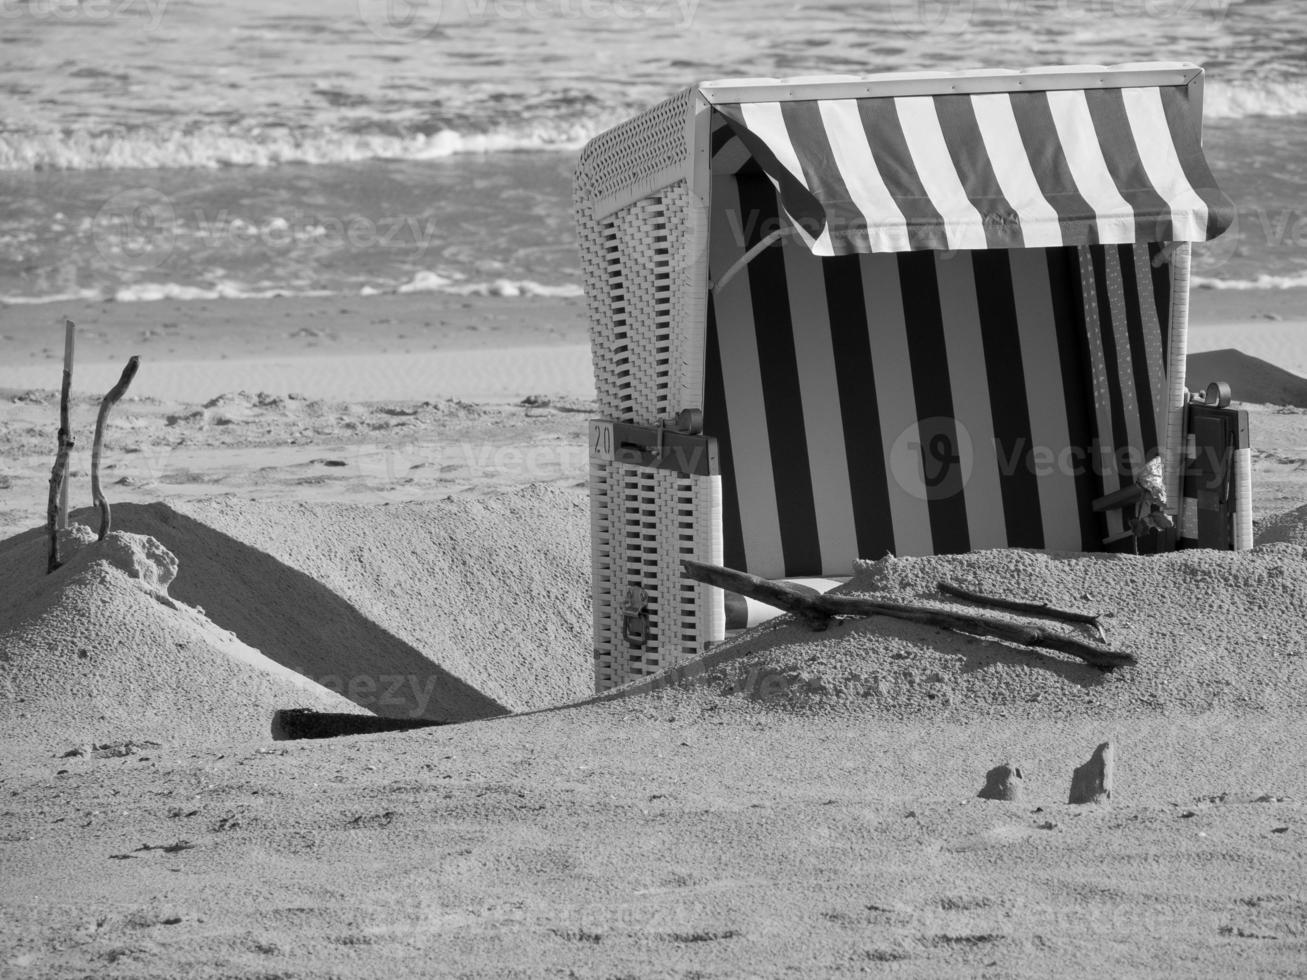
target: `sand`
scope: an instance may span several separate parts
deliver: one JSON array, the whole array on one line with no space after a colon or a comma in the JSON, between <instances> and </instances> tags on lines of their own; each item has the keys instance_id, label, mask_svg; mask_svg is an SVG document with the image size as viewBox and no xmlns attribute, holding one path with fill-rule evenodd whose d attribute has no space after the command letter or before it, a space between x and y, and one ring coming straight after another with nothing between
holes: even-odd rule
<instances>
[{"instance_id":1,"label":"sand","mask_svg":"<svg viewBox=\"0 0 1307 980\"><path fill-rule=\"evenodd\" d=\"M0 668L4 726L0 974L23 977L816 976L891 971L907 976L1298 976L1306 953L1307 769L1307 591L1307 415L1291 372L1307 370L1307 333L1294 334L1295 296L1195 293L1192 381L1229 378L1252 416L1258 550L1244 557L1195 551L1155 559L993 552L866 564L847 589L935 602L938 579L1105 613L1108 637L1141 660L1112 674L983 639L873 618L815 633L785 618L746 633L675 675L590 699L585 419L593 407L532 351L545 343L565 364L585 339L574 302L392 297L365 300L96 305L75 311L88 335L76 377L73 519L87 524L87 451L100 380L133 351L145 354L139 384L116 411L107 437L105 481L117 528L107 543L83 547L53 576L40 575L58 367L49 310L0 310L5 356L0 397ZM306 742L272 742L270 710L297 705L464 722L421 730ZM1070 773L1106 738L1118 747L1116 790L1109 806L1069 806ZM499 388L415 358L465 355L516 366ZM1022 804L977 800L986 770L1003 762L1023 770ZM266 387L246 377L255 362L283 373ZM376 328L365 343L341 327L345 316ZM359 355L381 359L348 388Z\"/></svg>"},{"instance_id":2,"label":"sand","mask_svg":"<svg viewBox=\"0 0 1307 980\"><path fill-rule=\"evenodd\" d=\"M982 594L1013 597L1099 614L1110 645L1135 654L1139 664L1105 673L1062 653L1036 651L933 627L881 618L837 623L821 635L788 616L746 632L683 671L682 683L724 695L757 698L796 711L863 713L910 722L934 718L965 723L984 718L1062 719L1232 712L1302 713L1307 705L1307 553L1300 544L1265 544L1250 554L1185 551L1159 556L1045 554L1003 549L961 555L857 562L852 579L835 591L962 612L978 612L978 605L940 594L936 585L943 581ZM1093 628L985 609L986 614L1097 641ZM1302 515L1277 522L1276 538L1304 537L1307 525Z\"/></svg>"},{"instance_id":3,"label":"sand","mask_svg":"<svg viewBox=\"0 0 1307 980\"><path fill-rule=\"evenodd\" d=\"M272 709L299 706L324 711L359 710L346 700L284 668L234 634L216 626L198 610L168 595L177 566L175 557L151 538L114 531L98 545L90 528L74 524L63 546L64 565L45 576L47 549L43 534L28 533L0 545L0 593L6 597L0 616L0 719L7 741L31 746L42 755L89 745L109 747L131 742L206 743L224 739L247 739L267 735Z\"/></svg>"}]
</instances>

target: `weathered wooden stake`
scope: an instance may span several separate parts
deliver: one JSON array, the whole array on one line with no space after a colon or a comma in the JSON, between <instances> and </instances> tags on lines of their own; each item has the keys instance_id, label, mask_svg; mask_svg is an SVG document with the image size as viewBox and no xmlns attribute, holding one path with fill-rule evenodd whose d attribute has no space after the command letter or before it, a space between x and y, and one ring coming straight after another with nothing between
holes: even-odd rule
<instances>
[{"instance_id":1,"label":"weathered wooden stake","mask_svg":"<svg viewBox=\"0 0 1307 980\"><path fill-rule=\"evenodd\" d=\"M753 598L798 615L816 628L822 628L834 617L883 615L974 635L990 636L1024 646L1059 650L1103 670L1137 663L1133 654L1085 642L1068 635L979 613L967 613L875 599L859 596L808 594L790 586L724 567L682 559L685 577Z\"/></svg>"},{"instance_id":2,"label":"weathered wooden stake","mask_svg":"<svg viewBox=\"0 0 1307 980\"><path fill-rule=\"evenodd\" d=\"M92 452L91 475L93 500L100 510L101 522L97 540L103 541L111 529L111 509L101 490L99 478L99 468L102 449L103 432L110 410L127 390L139 367L139 355L133 355L129 359L118 381L102 400L98 415Z\"/></svg>"},{"instance_id":3,"label":"weathered wooden stake","mask_svg":"<svg viewBox=\"0 0 1307 980\"><path fill-rule=\"evenodd\" d=\"M1092 626L1098 632L1100 639L1106 642L1106 638L1099 615L1063 609L1044 603L1011 599L984 594L965 589L947 582L942 581L937 583L938 590L946 594L982 604L1068 622L1081 623Z\"/></svg>"},{"instance_id":4,"label":"weathered wooden stake","mask_svg":"<svg viewBox=\"0 0 1307 980\"><path fill-rule=\"evenodd\" d=\"M75 325L73 321L65 318L64 383L70 388L74 357L75 339ZM65 478L61 486L58 521L58 529L65 529L68 525L69 487L71 482ZM66 388L63 395L65 403L69 396Z\"/></svg>"},{"instance_id":5,"label":"weathered wooden stake","mask_svg":"<svg viewBox=\"0 0 1307 980\"><path fill-rule=\"evenodd\" d=\"M49 544L47 574L51 573L61 565L58 533L61 528L66 526L67 514L67 474L70 456L73 446L69 417L69 405L72 377L75 324L65 319L65 356L62 381L57 455L52 470L47 511L47 529Z\"/></svg>"}]
</instances>

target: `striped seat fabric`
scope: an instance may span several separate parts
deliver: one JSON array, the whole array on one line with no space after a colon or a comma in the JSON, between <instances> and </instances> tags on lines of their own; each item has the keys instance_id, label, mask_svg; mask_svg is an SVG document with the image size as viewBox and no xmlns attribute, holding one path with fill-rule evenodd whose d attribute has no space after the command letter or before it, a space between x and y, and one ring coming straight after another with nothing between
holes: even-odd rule
<instances>
[{"instance_id":1,"label":"striped seat fabric","mask_svg":"<svg viewBox=\"0 0 1307 980\"><path fill-rule=\"evenodd\" d=\"M767 577L848 575L854 558L937 554L1006 546L1059 550L1099 550L1105 537L1120 530L1120 514L1092 514L1091 499L1119 488L1144 461L1158 454L1163 428L1170 281L1157 244L817 257L791 235L763 248L711 294L704 406L705 433L718 438L722 465L724 563ZM778 197L766 178L743 174L715 179L710 265L714 282L765 239L778 220Z\"/></svg>"},{"instance_id":2,"label":"striped seat fabric","mask_svg":"<svg viewBox=\"0 0 1307 980\"><path fill-rule=\"evenodd\" d=\"M919 250L984 249L1206 240L1222 233L1233 221L1233 204L1218 188L1200 147L1200 106L1187 85L1136 87L717 104L712 171L730 174L744 167L759 166L780 193L786 224L820 256Z\"/></svg>"}]
</instances>

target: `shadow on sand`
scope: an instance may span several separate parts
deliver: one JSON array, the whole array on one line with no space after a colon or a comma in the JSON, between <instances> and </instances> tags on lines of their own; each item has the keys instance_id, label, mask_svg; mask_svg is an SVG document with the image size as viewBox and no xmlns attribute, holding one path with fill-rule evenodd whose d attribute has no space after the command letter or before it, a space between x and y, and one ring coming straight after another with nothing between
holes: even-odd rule
<instances>
[{"instance_id":1,"label":"shadow on sand","mask_svg":"<svg viewBox=\"0 0 1307 980\"><path fill-rule=\"evenodd\" d=\"M180 602L202 608L208 619L271 659L382 717L447 722L472 720L506 714L507 709L361 613L329 587L264 552L161 504L121 504L113 507L113 529L155 537L177 557L180 569L168 593ZM71 514L69 519L98 527L98 513L89 508Z\"/></svg>"}]
</instances>

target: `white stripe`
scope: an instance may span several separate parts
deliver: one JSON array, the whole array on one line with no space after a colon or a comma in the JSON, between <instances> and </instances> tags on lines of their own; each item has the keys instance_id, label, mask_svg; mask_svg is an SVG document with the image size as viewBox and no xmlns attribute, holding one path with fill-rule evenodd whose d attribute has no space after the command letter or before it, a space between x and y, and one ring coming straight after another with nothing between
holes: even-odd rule
<instances>
[{"instance_id":1,"label":"white stripe","mask_svg":"<svg viewBox=\"0 0 1307 980\"><path fill-rule=\"evenodd\" d=\"M1167 121L1158 88L1128 88L1122 90L1124 105L1145 172L1154 188L1170 204L1173 226L1172 241L1205 241L1208 213L1206 204L1189 183L1179 160Z\"/></svg>"},{"instance_id":2,"label":"white stripe","mask_svg":"<svg viewBox=\"0 0 1307 980\"><path fill-rule=\"evenodd\" d=\"M1101 495L1107 495L1121 488L1121 480L1116 466L1110 391L1108 385L1106 359L1102 341L1102 329L1097 302L1095 279L1089 246L1081 246L1077 248L1078 272L1081 278L1086 332L1090 355L1091 387L1095 409L1097 438L1091 452L1091 462L1100 476ZM1124 527L1120 510L1112 509L1105 513L1109 537L1121 532Z\"/></svg>"},{"instance_id":3,"label":"white stripe","mask_svg":"<svg viewBox=\"0 0 1307 980\"><path fill-rule=\"evenodd\" d=\"M987 247L982 216L970 201L954 166L938 119L933 99L929 97L900 97L895 99L895 106L908 150L922 184L933 204L943 217L946 237L950 249L983 249Z\"/></svg>"},{"instance_id":4,"label":"white stripe","mask_svg":"<svg viewBox=\"0 0 1307 980\"><path fill-rule=\"evenodd\" d=\"M964 499L971 550L1006 547L1008 543L999 464L1000 448L996 440L972 257L966 254L944 258L938 251L935 255L948 376L956 424L959 430L957 444L964 481Z\"/></svg>"},{"instance_id":5,"label":"white stripe","mask_svg":"<svg viewBox=\"0 0 1307 980\"><path fill-rule=\"evenodd\" d=\"M1145 461L1142 428L1142 413L1151 410L1151 405L1141 404L1135 383L1134 366L1135 353L1130 338L1126 309L1128 300L1124 292L1124 278L1121 270L1119 249L1104 250L1105 273L1117 364L1116 374L1121 392L1129 443L1127 447L1116 447L1119 459L1123 452L1128 453L1127 459L1132 476L1140 474Z\"/></svg>"},{"instance_id":6,"label":"white stripe","mask_svg":"<svg viewBox=\"0 0 1307 980\"><path fill-rule=\"evenodd\" d=\"M920 444L917 413L897 255L881 254L860 257L875 389L887 469L887 488L896 557L931 555L935 553L926 491L919 453L914 455L911 465L896 467L893 451L902 436L907 447Z\"/></svg>"},{"instance_id":7,"label":"white stripe","mask_svg":"<svg viewBox=\"0 0 1307 980\"><path fill-rule=\"evenodd\" d=\"M1010 93L972 95L971 99L985 148L1004 196L1020 217L1023 243L1028 248L1062 246L1063 240L1058 214L1044 197L1028 158L1013 111Z\"/></svg>"},{"instance_id":8,"label":"white stripe","mask_svg":"<svg viewBox=\"0 0 1307 980\"><path fill-rule=\"evenodd\" d=\"M806 189L810 190L784 121L780 102L759 102L755 103L743 103L739 106L746 128L765 143L782 166ZM785 210L797 233L814 254L830 256L834 254L829 235L829 229L825 224L817 239ZM784 205L784 197L780 183L769 175Z\"/></svg>"},{"instance_id":9,"label":"white stripe","mask_svg":"<svg viewBox=\"0 0 1307 980\"><path fill-rule=\"evenodd\" d=\"M1157 316L1149 249L1146 243L1138 243L1132 248L1137 290L1137 301L1143 327L1151 391L1153 402L1152 409L1157 422L1159 437L1164 442L1167 415L1166 406L1167 387L1165 353L1162 348L1161 326Z\"/></svg>"},{"instance_id":10,"label":"white stripe","mask_svg":"<svg viewBox=\"0 0 1307 980\"><path fill-rule=\"evenodd\" d=\"M1090 447L1071 447L1059 343L1048 267L1049 255L1029 249L1015 249L1010 252L1014 297L1031 429L1033 461L1038 482L1045 549L1077 551L1083 549L1075 478L1076 468L1089 465L1079 454ZM1058 254L1053 261L1063 261Z\"/></svg>"},{"instance_id":11,"label":"white stripe","mask_svg":"<svg viewBox=\"0 0 1307 980\"><path fill-rule=\"evenodd\" d=\"M828 100L817 103L837 167L852 200L864 217L872 252L907 251L911 249L906 221L885 184L874 160L856 100Z\"/></svg>"},{"instance_id":12,"label":"white stripe","mask_svg":"<svg viewBox=\"0 0 1307 980\"><path fill-rule=\"evenodd\" d=\"M1046 92L1055 128L1079 193L1096 212L1100 244L1134 242L1135 234L1133 209L1120 193L1107 166L1083 91L1068 90Z\"/></svg>"}]
</instances>

